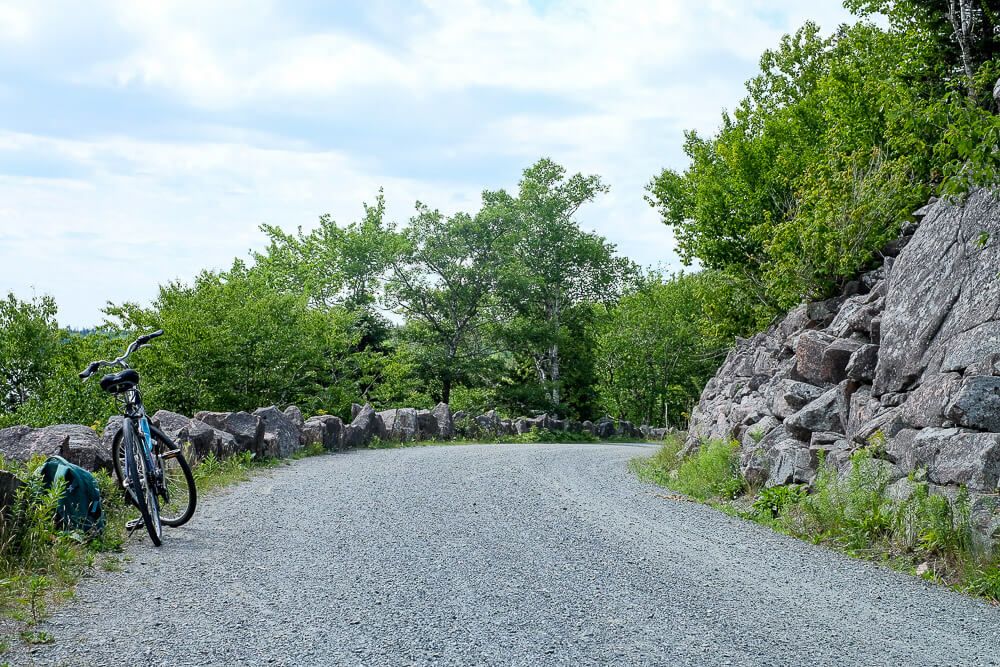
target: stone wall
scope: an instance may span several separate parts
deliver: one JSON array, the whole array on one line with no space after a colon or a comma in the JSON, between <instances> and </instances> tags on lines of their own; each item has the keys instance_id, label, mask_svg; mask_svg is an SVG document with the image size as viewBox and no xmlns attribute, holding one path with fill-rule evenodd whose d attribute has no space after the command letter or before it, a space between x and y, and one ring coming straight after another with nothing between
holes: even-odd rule
<instances>
[{"instance_id":1,"label":"stone wall","mask_svg":"<svg viewBox=\"0 0 1000 667\"><path fill-rule=\"evenodd\" d=\"M667 431L663 429L638 428L629 422L605 417L596 422L561 420L545 415L512 419L502 418L493 410L477 417L459 411L453 415L448 404L441 403L432 410L401 408L377 412L369 405L352 407L352 421L346 424L337 416L323 415L304 418L299 408L291 405L283 411L274 406L257 409L253 412L198 412L192 418L161 409L150 420L176 442L184 444L191 461L211 455L223 458L247 451L260 458L286 458L309 446L318 445L327 450L334 451L367 446L375 439L398 442L453 439L457 437L493 439L527 433L534 428L589 435L605 439L616 437L663 437ZM111 444L120 427L120 417L111 417L100 436L90 427L79 425L58 425L41 428L16 426L0 430L0 453L9 460L26 461L36 455L60 455L90 470L111 470Z\"/></svg>"},{"instance_id":2,"label":"stone wall","mask_svg":"<svg viewBox=\"0 0 1000 667\"><path fill-rule=\"evenodd\" d=\"M952 494L962 485L972 494L974 522L981 533L1000 539L1000 515L997 498L1000 475L1000 201L981 189L961 203L934 202L914 213L918 223L908 226L902 238L885 249L883 266L848 284L843 294L833 299L801 305L764 332L737 343L714 378L707 385L692 416L687 447L694 448L704 438L733 438L740 443L741 469L749 481L770 485L813 482L821 452L842 471L847 469L851 452L870 444L894 481L893 494L905 497L908 473L920 470L936 493Z\"/></svg>"}]
</instances>

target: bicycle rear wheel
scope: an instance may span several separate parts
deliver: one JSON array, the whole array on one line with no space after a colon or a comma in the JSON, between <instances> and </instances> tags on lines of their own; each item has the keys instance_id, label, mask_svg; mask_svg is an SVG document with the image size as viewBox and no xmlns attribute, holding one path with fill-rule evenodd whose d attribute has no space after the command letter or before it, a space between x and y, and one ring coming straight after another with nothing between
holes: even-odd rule
<instances>
[{"instance_id":1,"label":"bicycle rear wheel","mask_svg":"<svg viewBox=\"0 0 1000 667\"><path fill-rule=\"evenodd\" d=\"M178 527L188 522L194 514L197 501L197 495L194 478L190 467L180 448L154 426L150 432L154 440L154 450L157 462L162 472L162 479L157 488L161 523L171 527Z\"/></svg>"},{"instance_id":2,"label":"bicycle rear wheel","mask_svg":"<svg viewBox=\"0 0 1000 667\"><path fill-rule=\"evenodd\" d=\"M148 459L143 449L143 445L139 438L131 421L126 419L123 424L123 462L125 466L124 484L130 499L139 511L144 525L154 545L159 547L162 543L162 531L154 482L147 465Z\"/></svg>"}]
</instances>

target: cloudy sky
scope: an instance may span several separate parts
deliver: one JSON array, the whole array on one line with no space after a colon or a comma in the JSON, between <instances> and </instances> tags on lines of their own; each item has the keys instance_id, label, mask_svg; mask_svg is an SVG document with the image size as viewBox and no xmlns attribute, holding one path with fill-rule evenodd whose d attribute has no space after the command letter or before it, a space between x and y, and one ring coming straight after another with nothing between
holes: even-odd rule
<instances>
[{"instance_id":1,"label":"cloudy sky","mask_svg":"<svg viewBox=\"0 0 1000 667\"><path fill-rule=\"evenodd\" d=\"M514 187L522 168L547 155L574 171L602 174L612 192L579 214L582 225L606 235L622 253L647 266L677 267L671 236L643 199L644 185L663 167L684 168L683 130L713 131L722 108L732 108L743 95L742 82L755 73L760 52L811 18L828 31L850 18L837 0L631 0L625 3L584 0L254 1L0 2L0 292L55 295L63 325L98 324L105 301L150 300L161 282L189 278L202 268L220 268L262 244L259 223L309 228L323 212L346 224L384 187L391 216L405 222L417 199L444 211L475 210L482 188Z\"/></svg>"}]
</instances>

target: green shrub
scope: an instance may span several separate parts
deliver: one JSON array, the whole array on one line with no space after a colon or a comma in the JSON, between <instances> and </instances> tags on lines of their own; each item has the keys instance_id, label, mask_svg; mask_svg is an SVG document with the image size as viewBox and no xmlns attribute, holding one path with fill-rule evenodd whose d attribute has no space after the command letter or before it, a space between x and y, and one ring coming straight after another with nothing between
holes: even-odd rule
<instances>
[{"instance_id":1,"label":"green shrub","mask_svg":"<svg viewBox=\"0 0 1000 667\"><path fill-rule=\"evenodd\" d=\"M763 523L769 523L778 518L790 507L797 505L807 496L807 486L794 484L786 486L776 486L762 489L757 495L749 511L741 516Z\"/></svg>"},{"instance_id":2,"label":"green shrub","mask_svg":"<svg viewBox=\"0 0 1000 667\"><path fill-rule=\"evenodd\" d=\"M684 442L677 434L667 435L664 441L652 456L646 457L638 457L629 461L629 468L642 480L664 486L670 486L670 478L681 462L680 454L683 449Z\"/></svg>"},{"instance_id":3,"label":"green shrub","mask_svg":"<svg viewBox=\"0 0 1000 667\"><path fill-rule=\"evenodd\" d=\"M703 500L712 498L733 499L745 489L745 483L739 472L738 442L716 440L703 443L696 453L684 461L677 470L676 477L671 486L681 493Z\"/></svg>"}]
</instances>

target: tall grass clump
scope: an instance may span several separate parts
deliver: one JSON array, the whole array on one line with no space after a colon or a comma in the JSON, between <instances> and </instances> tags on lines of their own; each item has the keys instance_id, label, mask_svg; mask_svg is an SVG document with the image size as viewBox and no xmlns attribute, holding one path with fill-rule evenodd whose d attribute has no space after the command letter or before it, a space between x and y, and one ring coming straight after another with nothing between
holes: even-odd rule
<instances>
[{"instance_id":1,"label":"tall grass clump","mask_svg":"<svg viewBox=\"0 0 1000 667\"><path fill-rule=\"evenodd\" d=\"M849 473L841 476L834 467L821 462L811 493L802 496L799 502L787 504L782 513L782 524L792 534L819 542L830 542L854 555L872 555L890 541L896 524L893 505L885 492L891 481L891 476L884 462L873 459L870 452L863 450L852 457Z\"/></svg>"},{"instance_id":2,"label":"tall grass clump","mask_svg":"<svg viewBox=\"0 0 1000 667\"><path fill-rule=\"evenodd\" d=\"M702 501L716 499L731 500L745 490L745 483L739 471L738 443L719 440L707 441L694 453L686 457L681 456L683 442L678 435L666 440L652 457L638 460L632 467L642 479L666 486L674 490Z\"/></svg>"}]
</instances>

